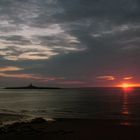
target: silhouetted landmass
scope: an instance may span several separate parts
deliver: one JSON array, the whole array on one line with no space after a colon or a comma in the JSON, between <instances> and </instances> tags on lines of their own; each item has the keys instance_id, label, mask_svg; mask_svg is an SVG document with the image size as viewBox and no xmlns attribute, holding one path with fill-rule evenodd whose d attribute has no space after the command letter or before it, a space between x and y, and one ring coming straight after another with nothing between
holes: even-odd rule
<instances>
[{"instance_id":1,"label":"silhouetted landmass","mask_svg":"<svg viewBox=\"0 0 140 140\"><path fill-rule=\"evenodd\" d=\"M4 89L60 89L62 88L56 87L41 87L35 86L31 84L29 86L21 87L7 87Z\"/></svg>"}]
</instances>

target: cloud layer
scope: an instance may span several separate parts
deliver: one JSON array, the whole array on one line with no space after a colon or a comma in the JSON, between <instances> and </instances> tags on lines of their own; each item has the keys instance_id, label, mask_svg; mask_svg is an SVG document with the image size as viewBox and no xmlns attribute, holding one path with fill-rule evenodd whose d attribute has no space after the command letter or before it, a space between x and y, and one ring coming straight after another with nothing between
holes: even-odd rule
<instances>
[{"instance_id":1,"label":"cloud layer","mask_svg":"<svg viewBox=\"0 0 140 140\"><path fill-rule=\"evenodd\" d=\"M140 56L140 6L139 0L87 0L42 0L0 0L0 53L1 67L5 68L9 66L19 67L23 68L22 72L23 74L47 76L52 77L65 77L65 84L73 85L73 84L81 86L81 83L87 86L109 86L118 82L123 79L136 80L134 81L139 82ZM50 84L64 84L64 81L54 81ZM108 79L106 83L101 80L101 78ZM112 77L104 77L96 78L99 76L107 76L114 76ZM133 75L134 78L129 79L128 75ZM110 82L113 77L118 77ZM5 83L10 83L11 78L10 79ZM12 77L13 72L8 76ZM32 68L28 69L31 64ZM14 72L16 80L16 74Z\"/></svg>"},{"instance_id":2,"label":"cloud layer","mask_svg":"<svg viewBox=\"0 0 140 140\"><path fill-rule=\"evenodd\" d=\"M0 24L0 43L1 47L0 50L0 54L1 58L8 60L14 61L21 60L44 60L51 58L52 56L64 54L74 52L81 51L85 49L80 43L80 42L77 37L72 35L64 29L62 24L54 22L49 22L54 19L53 18L53 12L54 14L60 10L61 12L61 8L57 8L56 5L57 1L49 1L47 2L34 0L28 1L22 1L14 0L12 3L11 0L6 0L8 1L1 1L0 4L1 4L0 9L1 14L0 15L0 20L2 21ZM46 23L37 23L42 21L42 20ZM45 14L44 16L41 14ZM6 7L9 6L9 8Z\"/></svg>"}]
</instances>

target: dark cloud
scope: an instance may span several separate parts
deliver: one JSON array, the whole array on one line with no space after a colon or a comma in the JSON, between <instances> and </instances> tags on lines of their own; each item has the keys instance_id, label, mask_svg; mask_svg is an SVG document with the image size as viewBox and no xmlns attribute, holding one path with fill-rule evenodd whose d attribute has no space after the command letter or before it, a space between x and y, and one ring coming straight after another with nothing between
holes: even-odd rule
<instances>
[{"instance_id":1,"label":"dark cloud","mask_svg":"<svg viewBox=\"0 0 140 140\"><path fill-rule=\"evenodd\" d=\"M89 1L81 0L74 0L70 1L66 0L60 0L59 2L64 9L65 9L65 13L63 15L65 18L70 20L72 19L74 20L86 18L101 18L106 20L106 18L109 19L119 20L124 18L126 19L131 18L138 18L139 16L139 12L140 12L139 8L140 6L140 2L137 0L117 0L119 1L113 0L87 0Z\"/></svg>"},{"instance_id":2,"label":"dark cloud","mask_svg":"<svg viewBox=\"0 0 140 140\"><path fill-rule=\"evenodd\" d=\"M5 40L3 41L7 41L4 43L10 44L23 45L32 45L31 41L22 36L18 35L11 35L9 36L0 36L0 39Z\"/></svg>"}]
</instances>

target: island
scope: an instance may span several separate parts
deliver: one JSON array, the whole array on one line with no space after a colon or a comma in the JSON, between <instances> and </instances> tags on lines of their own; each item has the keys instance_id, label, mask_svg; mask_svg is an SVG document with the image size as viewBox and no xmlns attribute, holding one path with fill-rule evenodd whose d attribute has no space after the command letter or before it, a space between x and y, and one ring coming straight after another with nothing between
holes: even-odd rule
<instances>
[{"instance_id":1,"label":"island","mask_svg":"<svg viewBox=\"0 0 140 140\"><path fill-rule=\"evenodd\" d=\"M30 85L23 87L7 87L4 89L60 89L62 88L56 87L41 87L35 86L31 83Z\"/></svg>"}]
</instances>

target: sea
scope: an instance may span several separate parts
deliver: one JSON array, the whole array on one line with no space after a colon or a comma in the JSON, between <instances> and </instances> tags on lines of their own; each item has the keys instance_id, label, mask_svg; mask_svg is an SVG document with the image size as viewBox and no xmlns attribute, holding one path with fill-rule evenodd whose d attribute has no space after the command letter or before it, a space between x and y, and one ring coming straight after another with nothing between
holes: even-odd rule
<instances>
[{"instance_id":1,"label":"sea","mask_svg":"<svg viewBox=\"0 0 140 140\"><path fill-rule=\"evenodd\" d=\"M68 118L91 119L98 119L105 120L109 119L114 120L121 120L129 126L128 120L140 120L140 88L128 90L119 88L78 88L76 89L11 89L0 89L0 124L13 122L30 118L42 117L48 119L48 120L60 118Z\"/></svg>"}]
</instances>

